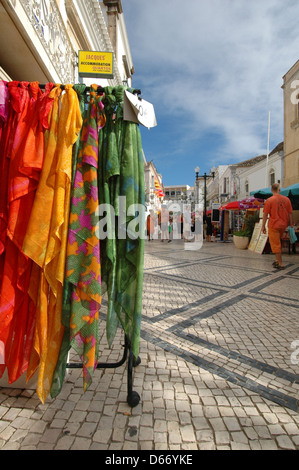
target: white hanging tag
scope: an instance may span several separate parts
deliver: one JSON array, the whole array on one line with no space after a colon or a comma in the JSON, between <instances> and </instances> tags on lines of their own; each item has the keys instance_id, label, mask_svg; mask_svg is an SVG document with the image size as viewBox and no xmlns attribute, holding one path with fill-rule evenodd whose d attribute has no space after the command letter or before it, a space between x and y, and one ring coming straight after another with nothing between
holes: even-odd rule
<instances>
[{"instance_id":1,"label":"white hanging tag","mask_svg":"<svg viewBox=\"0 0 299 470\"><path fill-rule=\"evenodd\" d=\"M157 122L153 105L145 100L139 98L135 95L125 90L124 101L124 115L123 119L126 121L130 121L141 124L149 129L150 128L157 126Z\"/></svg>"}]
</instances>

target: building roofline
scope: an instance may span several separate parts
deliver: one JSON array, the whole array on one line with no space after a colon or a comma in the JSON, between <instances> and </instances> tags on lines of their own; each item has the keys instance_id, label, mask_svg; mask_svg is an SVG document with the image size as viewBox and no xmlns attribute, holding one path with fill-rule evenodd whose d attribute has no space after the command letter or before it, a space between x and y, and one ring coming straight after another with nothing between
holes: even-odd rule
<instances>
[{"instance_id":1,"label":"building roofline","mask_svg":"<svg viewBox=\"0 0 299 470\"><path fill-rule=\"evenodd\" d=\"M252 166L257 163L267 158L267 155L263 154L241 162L230 165L228 166L237 167L247 167ZM269 154L269 156L271 156L278 152L279 152L283 151L284 147L284 142L280 142Z\"/></svg>"},{"instance_id":2,"label":"building roofline","mask_svg":"<svg viewBox=\"0 0 299 470\"><path fill-rule=\"evenodd\" d=\"M286 75L290 73L289 72L299 64L299 58L290 68L283 76L284 77L282 77L284 81L286 76Z\"/></svg>"}]
</instances>

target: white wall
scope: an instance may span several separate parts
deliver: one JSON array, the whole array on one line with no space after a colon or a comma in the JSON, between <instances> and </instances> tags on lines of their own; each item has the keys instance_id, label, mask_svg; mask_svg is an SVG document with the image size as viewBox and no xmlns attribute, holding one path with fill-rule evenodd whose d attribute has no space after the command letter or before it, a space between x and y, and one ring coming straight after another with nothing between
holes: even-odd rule
<instances>
[{"instance_id":1,"label":"white wall","mask_svg":"<svg viewBox=\"0 0 299 470\"><path fill-rule=\"evenodd\" d=\"M268 167L267 164L267 159L264 160L251 167L243 169L237 169L237 174L239 181L239 190L238 199L242 199L250 195L250 192L256 191L270 186L270 173L273 169L275 173L275 181L276 183L279 179L282 183L283 175L282 167L283 163L283 152L278 152L269 157ZM246 194L245 188L245 184L247 180L249 184L249 190Z\"/></svg>"}]
</instances>

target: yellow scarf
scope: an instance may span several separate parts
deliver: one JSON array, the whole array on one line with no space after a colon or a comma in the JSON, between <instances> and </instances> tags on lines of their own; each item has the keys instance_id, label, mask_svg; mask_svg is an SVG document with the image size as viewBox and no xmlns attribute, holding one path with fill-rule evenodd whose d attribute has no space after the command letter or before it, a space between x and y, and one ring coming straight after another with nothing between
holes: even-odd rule
<instances>
[{"instance_id":1,"label":"yellow scarf","mask_svg":"<svg viewBox=\"0 0 299 470\"><path fill-rule=\"evenodd\" d=\"M27 374L27 379L31 378L39 365L37 392L43 404L49 393L64 331L61 319L62 298L68 227L70 206L72 161L72 148L78 137L82 125L82 121L77 94L71 85L65 85L65 93L61 93L60 86L54 87L49 96L55 99L50 117L50 127L46 139L46 148L45 159L41 177L23 246L24 252L38 265L39 269L35 266L32 273L30 293L34 298L37 306L34 342ZM35 288L37 281L40 288Z\"/></svg>"}]
</instances>

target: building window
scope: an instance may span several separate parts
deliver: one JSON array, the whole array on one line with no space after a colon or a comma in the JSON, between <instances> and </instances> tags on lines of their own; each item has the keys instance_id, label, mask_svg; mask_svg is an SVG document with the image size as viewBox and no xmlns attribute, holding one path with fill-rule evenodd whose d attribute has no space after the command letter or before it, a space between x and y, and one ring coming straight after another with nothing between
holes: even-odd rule
<instances>
[{"instance_id":1,"label":"building window","mask_svg":"<svg viewBox=\"0 0 299 470\"><path fill-rule=\"evenodd\" d=\"M167 196L169 196L169 191L166 191L165 194Z\"/></svg>"},{"instance_id":2,"label":"building window","mask_svg":"<svg viewBox=\"0 0 299 470\"><path fill-rule=\"evenodd\" d=\"M293 129L297 129L295 128L299 127L299 93L296 97L297 103L295 105L295 117L294 121L291 122L291 128Z\"/></svg>"},{"instance_id":3,"label":"building window","mask_svg":"<svg viewBox=\"0 0 299 470\"><path fill-rule=\"evenodd\" d=\"M223 192L224 194L228 194L229 190L229 178L227 177L225 177L223 183Z\"/></svg>"},{"instance_id":4,"label":"building window","mask_svg":"<svg viewBox=\"0 0 299 470\"><path fill-rule=\"evenodd\" d=\"M246 180L245 185L245 191L246 195L249 195L249 182L250 181Z\"/></svg>"},{"instance_id":5,"label":"building window","mask_svg":"<svg viewBox=\"0 0 299 470\"><path fill-rule=\"evenodd\" d=\"M270 186L275 183L275 171L273 168L270 172Z\"/></svg>"}]
</instances>

